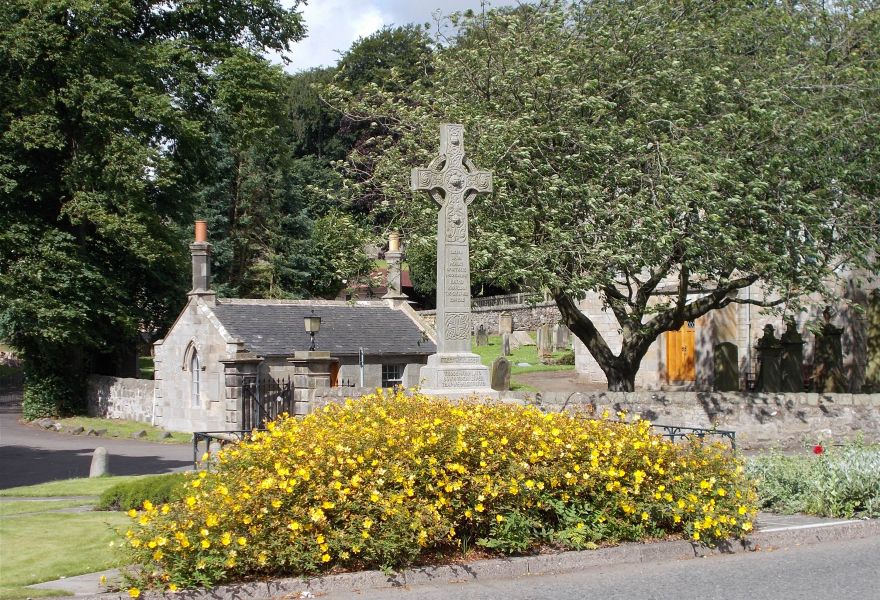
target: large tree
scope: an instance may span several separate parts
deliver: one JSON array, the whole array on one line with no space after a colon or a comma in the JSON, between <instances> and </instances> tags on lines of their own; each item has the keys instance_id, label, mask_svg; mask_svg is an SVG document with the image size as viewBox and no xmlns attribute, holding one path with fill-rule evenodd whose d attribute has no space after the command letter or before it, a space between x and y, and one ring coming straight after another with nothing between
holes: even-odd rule
<instances>
[{"instance_id":1,"label":"large tree","mask_svg":"<svg viewBox=\"0 0 880 600\"><path fill-rule=\"evenodd\" d=\"M344 170L352 196L378 197L396 208L411 245L427 254L434 245L436 206L408 190L410 167L426 164L436 151L439 122L464 122L467 150L476 163L495 172L495 197L471 205L472 266L476 279L551 291L566 322L604 370L611 390L632 390L641 359L660 334L734 302L774 306L824 289L842 264L866 266L871 249L878 250L878 172L880 12L873 1L801 2L594 0L587 2L553 2L454 18L460 37L433 57L431 80L389 93L375 87L354 95L333 87L325 92L351 117L370 124L372 136L351 154ZM616 354L577 302L588 292L598 293L618 322L623 344ZM740 292L754 284L762 292L749 295Z\"/></svg>"},{"instance_id":2,"label":"large tree","mask_svg":"<svg viewBox=\"0 0 880 600\"><path fill-rule=\"evenodd\" d=\"M25 416L76 409L81 404L84 375L100 358L133 344L139 333L168 322L185 287L185 246L175 234L175 223L190 222L196 198L195 184L204 168L208 123L215 97L211 80L234 68L236 59L268 49L284 51L305 33L299 14L276 0L225 0L174 2L157 0L8 0L0 5L0 333L23 357L27 381Z\"/></svg>"}]
</instances>

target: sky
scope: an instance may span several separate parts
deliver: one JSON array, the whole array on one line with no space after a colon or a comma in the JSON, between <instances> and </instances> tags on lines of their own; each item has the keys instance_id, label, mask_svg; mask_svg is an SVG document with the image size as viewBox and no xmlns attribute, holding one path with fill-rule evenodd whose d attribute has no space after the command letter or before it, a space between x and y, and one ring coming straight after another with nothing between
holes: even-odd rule
<instances>
[{"instance_id":1,"label":"sky","mask_svg":"<svg viewBox=\"0 0 880 600\"><path fill-rule=\"evenodd\" d=\"M387 25L398 26L410 23L434 23L433 13L438 10L444 15L470 8L476 11L481 9L481 0L309 0L308 4L300 7L308 30L308 37L293 46L288 55L290 62L284 69L292 73L315 67L335 65L341 53L345 51L359 38L365 37ZM506 5L514 2L493 2L492 5ZM291 2L282 0L283 4L290 6Z\"/></svg>"}]
</instances>

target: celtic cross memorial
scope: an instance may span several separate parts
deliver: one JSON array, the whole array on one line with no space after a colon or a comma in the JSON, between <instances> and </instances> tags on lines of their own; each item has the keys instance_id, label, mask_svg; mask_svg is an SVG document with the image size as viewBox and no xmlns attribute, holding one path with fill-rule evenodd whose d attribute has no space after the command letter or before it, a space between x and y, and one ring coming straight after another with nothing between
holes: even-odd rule
<instances>
[{"instance_id":1,"label":"celtic cross memorial","mask_svg":"<svg viewBox=\"0 0 880 600\"><path fill-rule=\"evenodd\" d=\"M442 124L440 131L440 153L427 167L412 170L412 191L425 191L439 206L437 240L437 299L436 322L438 352L428 358L428 364L421 369L420 378L424 390L445 392L490 391L488 369L482 365L479 356L471 352L471 306L467 207L479 193L490 193L492 189L492 173L478 170L464 152L464 127L459 124Z\"/></svg>"}]
</instances>

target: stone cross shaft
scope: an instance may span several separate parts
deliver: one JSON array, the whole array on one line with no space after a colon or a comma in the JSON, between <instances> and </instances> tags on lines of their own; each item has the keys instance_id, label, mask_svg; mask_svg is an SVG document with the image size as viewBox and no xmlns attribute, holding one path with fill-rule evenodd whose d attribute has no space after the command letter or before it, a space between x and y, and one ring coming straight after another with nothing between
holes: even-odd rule
<instances>
[{"instance_id":1,"label":"stone cross shaft","mask_svg":"<svg viewBox=\"0 0 880 600\"><path fill-rule=\"evenodd\" d=\"M437 243L437 301L436 324L438 339L438 354L455 353L469 353L471 349L471 309L467 207L479 193L492 192L492 173L477 169L464 153L464 127L459 124L443 124L440 129L440 154L425 168L413 168L411 186L414 191L426 191L439 205Z\"/></svg>"}]
</instances>

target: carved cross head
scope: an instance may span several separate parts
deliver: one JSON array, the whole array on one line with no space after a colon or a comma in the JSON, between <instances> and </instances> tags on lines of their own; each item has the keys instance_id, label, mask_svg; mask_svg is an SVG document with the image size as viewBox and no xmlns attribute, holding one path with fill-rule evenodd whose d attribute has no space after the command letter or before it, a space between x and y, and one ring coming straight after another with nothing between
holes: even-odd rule
<instances>
[{"instance_id":1,"label":"carved cross head","mask_svg":"<svg viewBox=\"0 0 880 600\"><path fill-rule=\"evenodd\" d=\"M425 168L412 169L411 186L412 191L426 191L441 206L450 203L456 204L462 202L467 205L471 203L478 193L490 193L492 189L492 174L488 171L480 171L464 154L464 129L462 124L442 124L440 130L440 154Z\"/></svg>"}]
</instances>

